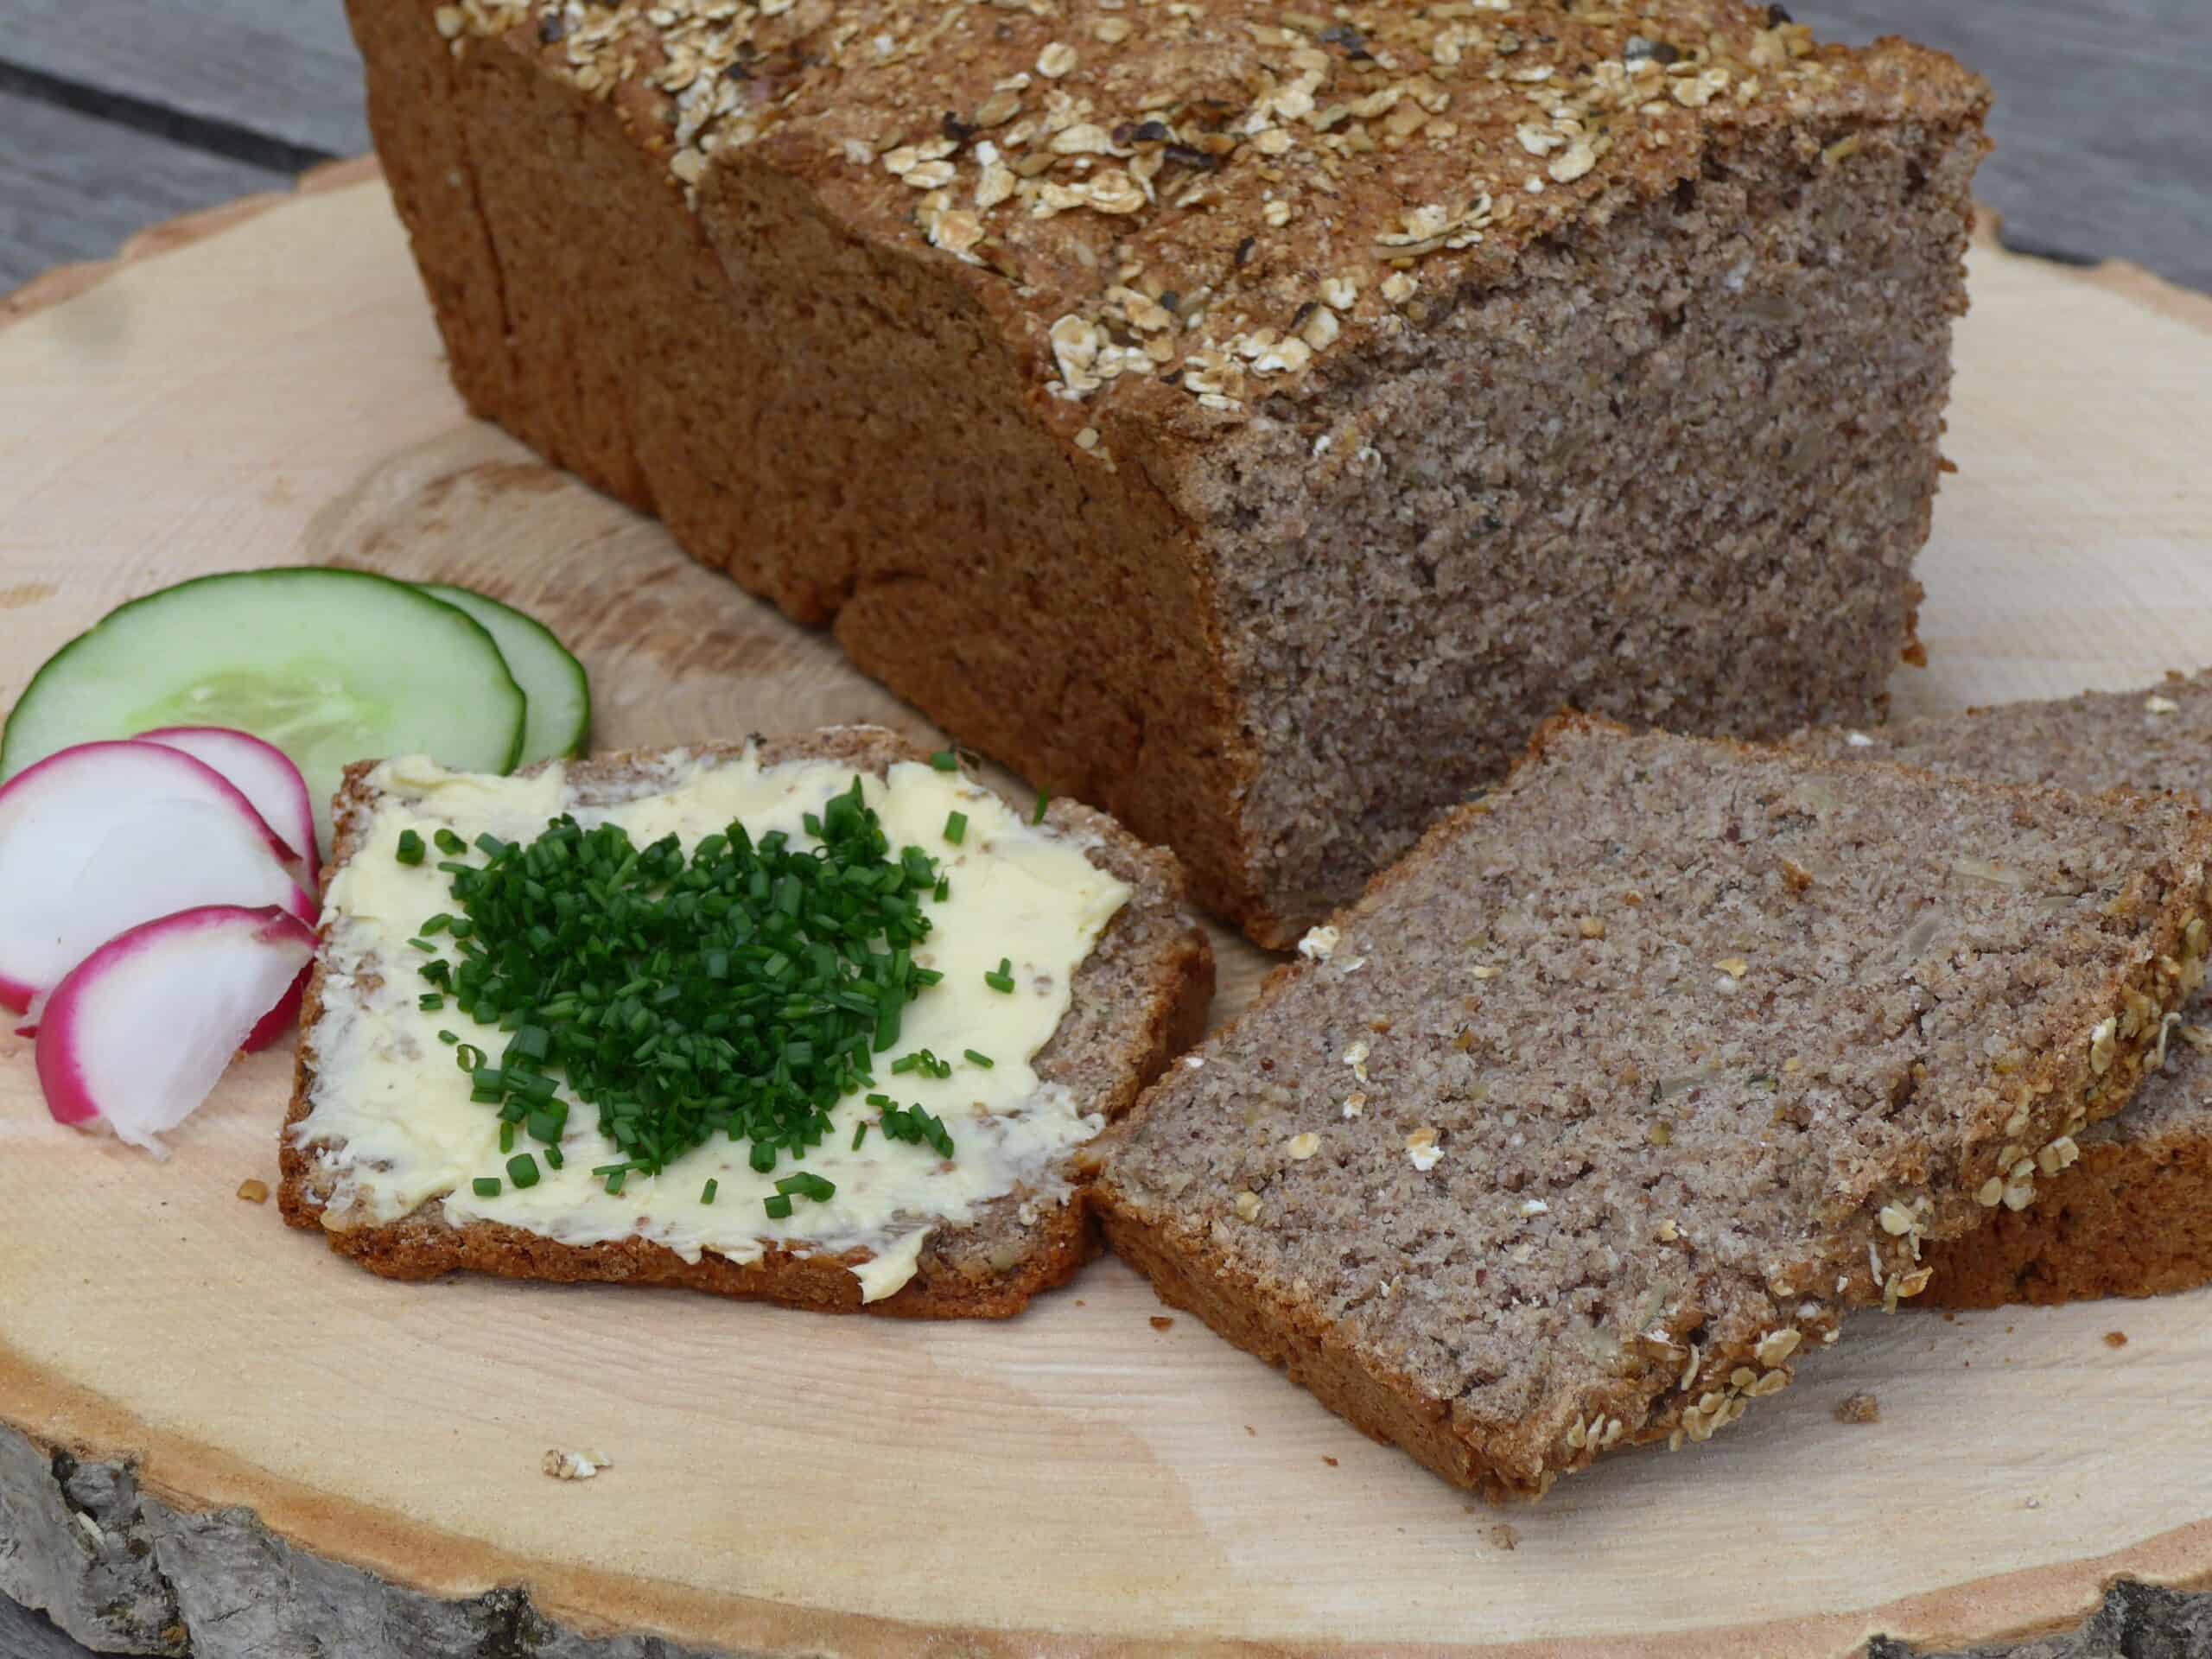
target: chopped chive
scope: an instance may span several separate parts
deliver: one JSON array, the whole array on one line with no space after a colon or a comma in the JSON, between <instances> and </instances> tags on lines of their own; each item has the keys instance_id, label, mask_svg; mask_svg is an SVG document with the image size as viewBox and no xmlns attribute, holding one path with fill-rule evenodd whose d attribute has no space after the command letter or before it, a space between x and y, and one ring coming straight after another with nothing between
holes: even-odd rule
<instances>
[{"instance_id":1,"label":"chopped chive","mask_svg":"<svg viewBox=\"0 0 2212 1659\"><path fill-rule=\"evenodd\" d=\"M777 1193L764 1198L764 1209L768 1217L779 1220L787 1218L792 1214L792 1202L790 1197Z\"/></svg>"},{"instance_id":2,"label":"chopped chive","mask_svg":"<svg viewBox=\"0 0 2212 1659\"><path fill-rule=\"evenodd\" d=\"M419 866L423 861L427 849L420 835L411 828L402 831L397 839L396 855L397 861L406 866Z\"/></svg>"},{"instance_id":3,"label":"chopped chive","mask_svg":"<svg viewBox=\"0 0 2212 1659\"><path fill-rule=\"evenodd\" d=\"M985 1069L992 1069L995 1065L995 1061L989 1057L972 1048L963 1050L964 1056L970 1063Z\"/></svg>"},{"instance_id":4,"label":"chopped chive","mask_svg":"<svg viewBox=\"0 0 2212 1659\"><path fill-rule=\"evenodd\" d=\"M474 1179L472 1183L473 1191L477 1197L488 1198L498 1196L502 1189L502 1183L496 1178L480 1177Z\"/></svg>"},{"instance_id":5,"label":"chopped chive","mask_svg":"<svg viewBox=\"0 0 2212 1659\"><path fill-rule=\"evenodd\" d=\"M1046 791L1039 790L1032 820L1033 824L1041 824L1045 820L1050 797Z\"/></svg>"},{"instance_id":6,"label":"chopped chive","mask_svg":"<svg viewBox=\"0 0 2212 1659\"><path fill-rule=\"evenodd\" d=\"M959 767L959 760L956 751L948 749L933 753L929 758L929 764L934 768L942 772L957 772Z\"/></svg>"},{"instance_id":7,"label":"chopped chive","mask_svg":"<svg viewBox=\"0 0 2212 1659\"><path fill-rule=\"evenodd\" d=\"M855 1151L860 1150L866 1138L870 1126L867 1122L863 1121L856 1126L851 1142L851 1150Z\"/></svg>"},{"instance_id":8,"label":"chopped chive","mask_svg":"<svg viewBox=\"0 0 2212 1659\"><path fill-rule=\"evenodd\" d=\"M963 843L968 823L967 815L957 810L950 811L944 828L944 836L945 840L952 844L958 845Z\"/></svg>"},{"instance_id":9,"label":"chopped chive","mask_svg":"<svg viewBox=\"0 0 2212 1659\"><path fill-rule=\"evenodd\" d=\"M986 971L982 977L988 987L1002 994L1012 994L1015 988L1010 958L1003 957L996 971Z\"/></svg>"},{"instance_id":10,"label":"chopped chive","mask_svg":"<svg viewBox=\"0 0 2212 1659\"><path fill-rule=\"evenodd\" d=\"M510 1158L505 1166L510 1179L518 1189L526 1189L535 1186L540 1179L540 1172L536 1160L531 1154L524 1153Z\"/></svg>"},{"instance_id":11,"label":"chopped chive","mask_svg":"<svg viewBox=\"0 0 2212 1659\"><path fill-rule=\"evenodd\" d=\"M769 1175L822 1144L838 1100L874 1086L874 1055L897 1051L905 1007L943 978L912 961L932 931L925 901L950 889L937 861L919 848L893 846L857 777L811 814L806 838L732 823L688 849L675 836L639 846L620 826L556 818L532 841L441 832L449 907L422 923L423 1012L448 1010L502 1036L494 1047L446 1035L474 1100L498 1111L505 1156L534 1154L549 1167L572 1109L588 1109L619 1160L594 1172L616 1194L632 1169L651 1177L712 1138L744 1146L750 1166ZM902 1069L943 1080L953 1066L925 1049ZM917 1121L918 1140L950 1140L934 1118Z\"/></svg>"},{"instance_id":12,"label":"chopped chive","mask_svg":"<svg viewBox=\"0 0 2212 1659\"><path fill-rule=\"evenodd\" d=\"M456 856L467 851L467 844L460 836L448 828L441 828L435 832L433 839L439 851L449 857Z\"/></svg>"},{"instance_id":13,"label":"chopped chive","mask_svg":"<svg viewBox=\"0 0 2212 1659\"><path fill-rule=\"evenodd\" d=\"M547 1165L556 1171L563 1167L564 1157L561 1148L557 1144L549 1144L543 1148L541 1154Z\"/></svg>"},{"instance_id":14,"label":"chopped chive","mask_svg":"<svg viewBox=\"0 0 2212 1659\"><path fill-rule=\"evenodd\" d=\"M442 1011L445 999L440 993L425 993L418 997L418 1009L425 1013ZM447 1033L441 1033L443 1038Z\"/></svg>"},{"instance_id":15,"label":"chopped chive","mask_svg":"<svg viewBox=\"0 0 2212 1659\"><path fill-rule=\"evenodd\" d=\"M702 1191L700 1202L703 1205L711 1205L715 1203L718 1189L718 1179L709 1177L705 1182Z\"/></svg>"},{"instance_id":16,"label":"chopped chive","mask_svg":"<svg viewBox=\"0 0 2212 1659\"><path fill-rule=\"evenodd\" d=\"M946 902L950 897L950 888L949 878L940 877L936 885L933 894L935 901L941 904Z\"/></svg>"}]
</instances>

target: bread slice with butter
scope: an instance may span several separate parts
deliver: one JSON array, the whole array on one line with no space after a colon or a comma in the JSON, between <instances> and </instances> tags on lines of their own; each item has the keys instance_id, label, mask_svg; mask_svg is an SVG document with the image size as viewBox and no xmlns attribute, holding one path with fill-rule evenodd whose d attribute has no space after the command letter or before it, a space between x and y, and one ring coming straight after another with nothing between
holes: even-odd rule
<instances>
[{"instance_id":1,"label":"bread slice with butter","mask_svg":"<svg viewBox=\"0 0 2212 1659\"><path fill-rule=\"evenodd\" d=\"M1213 982L1211 950L1188 911L1179 866L1090 808L1053 801L1039 819L886 730L855 725L794 737L550 765L510 779L449 772L418 759L355 766L337 798L321 949L307 996L294 1096L282 1138L282 1211L294 1226L322 1231L333 1249L390 1278L422 1279L462 1268L512 1277L677 1286L818 1309L923 1317L1005 1317L1071 1274L1095 1247L1084 1204L1090 1140L1201 1030ZM671 833L687 850L738 821L756 838L779 829L804 846L827 804L859 778L896 859L910 846L937 860L947 883L912 962L944 976L906 1007L901 1035L868 1062L872 1083L829 1106L830 1133L761 1172L743 1140L718 1134L608 1190L596 1171L622 1159L606 1114L572 1098L552 1156L532 1164L526 1189L505 1174L512 1153L548 1149L528 1137L502 1146L499 1109L478 1099L454 1056L463 1044L497 1056L509 1036L455 1011L423 976L425 918L455 909L444 854L483 835L526 843L563 813L585 827L619 823L640 849ZM943 1122L954 1155L889 1135L878 1109L887 1095ZM803 1170L831 1184L834 1198L778 1205L776 1182ZM950 1063L912 1070L923 1049Z\"/></svg>"}]
</instances>

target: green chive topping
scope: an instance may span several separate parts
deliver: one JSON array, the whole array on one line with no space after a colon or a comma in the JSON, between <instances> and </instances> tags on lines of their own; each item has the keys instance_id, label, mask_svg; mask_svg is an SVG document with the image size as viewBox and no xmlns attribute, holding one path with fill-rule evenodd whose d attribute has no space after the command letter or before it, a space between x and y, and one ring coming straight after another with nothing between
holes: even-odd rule
<instances>
[{"instance_id":1,"label":"green chive topping","mask_svg":"<svg viewBox=\"0 0 2212 1659\"><path fill-rule=\"evenodd\" d=\"M534 1156L524 1152L509 1159L505 1166L510 1179L517 1189L527 1189L537 1185L540 1178L539 1167Z\"/></svg>"},{"instance_id":2,"label":"green chive topping","mask_svg":"<svg viewBox=\"0 0 2212 1659\"><path fill-rule=\"evenodd\" d=\"M992 1069L995 1065L995 1061L989 1057L972 1048L963 1050L964 1056L971 1064L985 1069Z\"/></svg>"},{"instance_id":3,"label":"green chive topping","mask_svg":"<svg viewBox=\"0 0 2212 1659\"><path fill-rule=\"evenodd\" d=\"M932 753L929 758L929 764L937 770L948 772L956 772L959 769L959 760L956 751L947 749Z\"/></svg>"},{"instance_id":4,"label":"green chive topping","mask_svg":"<svg viewBox=\"0 0 2212 1659\"><path fill-rule=\"evenodd\" d=\"M764 1209L767 1217L772 1219L786 1219L792 1214L792 1199L789 1197L779 1193L764 1198Z\"/></svg>"},{"instance_id":5,"label":"green chive topping","mask_svg":"<svg viewBox=\"0 0 2212 1659\"><path fill-rule=\"evenodd\" d=\"M889 1070L894 1075L903 1075L912 1072L918 1072L923 1076L941 1080L951 1077L952 1068L950 1063L941 1059L925 1047L893 1061Z\"/></svg>"},{"instance_id":6,"label":"green chive topping","mask_svg":"<svg viewBox=\"0 0 2212 1659\"><path fill-rule=\"evenodd\" d=\"M855 1152L860 1150L866 1138L870 1124L863 1120L855 1128L851 1144L851 1149Z\"/></svg>"},{"instance_id":7,"label":"green chive topping","mask_svg":"<svg viewBox=\"0 0 2212 1659\"><path fill-rule=\"evenodd\" d=\"M651 1176L714 1137L748 1145L747 1163L764 1175L823 1142L838 1101L873 1084L874 1057L898 1046L905 1007L943 977L912 960L932 927L925 908L944 888L935 861L918 848L893 849L857 778L808 817L808 846L778 830L754 837L739 823L685 850L673 836L641 849L616 824L587 830L563 816L527 844L480 835L474 848L442 830L453 908L423 923L425 1011L451 1007L501 1038L496 1065L484 1046L448 1037L474 1099L499 1113L503 1153L512 1153L518 1128L549 1150L564 1132L569 1098L589 1107L620 1158L592 1172L615 1195L632 1170ZM952 1066L924 1050L892 1065L942 1079ZM950 1135L932 1118L937 1133L906 1136L951 1156Z\"/></svg>"},{"instance_id":8,"label":"green chive topping","mask_svg":"<svg viewBox=\"0 0 2212 1659\"><path fill-rule=\"evenodd\" d=\"M496 1178L480 1177L474 1179L472 1183L473 1190L476 1196L482 1198L498 1197L502 1189L502 1183Z\"/></svg>"},{"instance_id":9,"label":"green chive topping","mask_svg":"<svg viewBox=\"0 0 2212 1659\"><path fill-rule=\"evenodd\" d=\"M423 861L427 849L421 836L411 828L402 831L397 839L396 855L397 861L406 866L418 866Z\"/></svg>"},{"instance_id":10,"label":"green chive topping","mask_svg":"<svg viewBox=\"0 0 2212 1659\"><path fill-rule=\"evenodd\" d=\"M956 845L962 844L969 821L965 814L957 810L950 811L944 828L944 836L946 841Z\"/></svg>"},{"instance_id":11,"label":"green chive topping","mask_svg":"<svg viewBox=\"0 0 2212 1659\"><path fill-rule=\"evenodd\" d=\"M467 843L455 832L448 828L441 828L435 832L433 839L438 850L448 857L455 857L467 850Z\"/></svg>"},{"instance_id":12,"label":"green chive topping","mask_svg":"<svg viewBox=\"0 0 2212 1659\"><path fill-rule=\"evenodd\" d=\"M424 1013L437 1012L442 1010L444 999L442 995L434 992L424 994L418 998L418 1008Z\"/></svg>"},{"instance_id":13,"label":"green chive topping","mask_svg":"<svg viewBox=\"0 0 2212 1659\"><path fill-rule=\"evenodd\" d=\"M1032 820L1033 824L1041 824L1045 820L1050 798L1049 794L1041 789L1038 793Z\"/></svg>"},{"instance_id":14,"label":"green chive topping","mask_svg":"<svg viewBox=\"0 0 2212 1659\"><path fill-rule=\"evenodd\" d=\"M718 1189L718 1179L710 1177L705 1182L702 1188L700 1202L703 1205L711 1205L715 1203Z\"/></svg>"},{"instance_id":15,"label":"green chive topping","mask_svg":"<svg viewBox=\"0 0 2212 1659\"><path fill-rule=\"evenodd\" d=\"M995 990L1003 994L1012 994L1015 988L1010 958L1003 957L997 970L986 972L983 976L986 984Z\"/></svg>"},{"instance_id":16,"label":"green chive topping","mask_svg":"<svg viewBox=\"0 0 2212 1659\"><path fill-rule=\"evenodd\" d=\"M880 1126L887 1136L904 1142L929 1145L947 1159L952 1155L952 1141L941 1120L918 1105L907 1108L887 1105L881 1109Z\"/></svg>"}]
</instances>

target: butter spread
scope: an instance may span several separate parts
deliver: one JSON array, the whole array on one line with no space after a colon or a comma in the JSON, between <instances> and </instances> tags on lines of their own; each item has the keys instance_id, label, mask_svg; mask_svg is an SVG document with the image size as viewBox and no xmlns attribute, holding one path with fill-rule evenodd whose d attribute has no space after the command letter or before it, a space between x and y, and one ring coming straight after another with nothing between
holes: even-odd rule
<instances>
[{"instance_id":1,"label":"butter spread","mask_svg":"<svg viewBox=\"0 0 2212 1659\"><path fill-rule=\"evenodd\" d=\"M671 753L636 798L597 804L556 766L523 779L452 772L419 756L384 762L368 778L377 804L353 855L332 879L326 902L323 1006L310 1034L317 1068L308 1113L293 1131L338 1178L323 1219L334 1230L389 1223L436 1198L452 1225L498 1221L577 1247L635 1237L666 1247L690 1262L709 1251L743 1265L779 1247L801 1255L867 1253L853 1270L867 1302L891 1294L912 1279L931 1229L970 1222L988 1202L1021 1191L1039 1203L1065 1202L1068 1156L1103 1126L1063 1085L1041 1081L1031 1065L1070 1007L1072 978L1131 890L1088 859L1081 842L1030 824L993 792L962 775L903 761L861 783L893 850L912 844L939 861L950 896L925 908L932 928L912 957L945 977L907 1007L898 1047L874 1058L875 1090L941 1116L956 1143L952 1160L873 1130L855 1151L852 1130L878 1116L860 1091L836 1105L826 1141L765 1174L750 1167L748 1144L718 1136L610 1197L589 1170L624 1156L598 1129L596 1109L570 1099L560 1170L544 1166L536 1186L477 1196L473 1181L506 1175L496 1109L475 1102L440 1028L496 1052L499 1038L449 1009L425 1013L411 938L426 918L452 907L449 874L396 856L404 831L529 841L564 810L586 828L615 823L640 847L672 834L687 848L739 821L755 836L780 829L798 845L813 844L801 820L851 785L856 768L808 760L762 766L750 748L741 758ZM833 1180L836 1197L771 1220L762 1208L777 1179L800 1169ZM889 1071L894 1058L926 1047L953 1063L949 1078ZM1013 961L1014 995L985 984L1003 957ZM944 838L949 814L968 818L960 844ZM988 1069L962 1058L970 1049L991 1058Z\"/></svg>"}]
</instances>

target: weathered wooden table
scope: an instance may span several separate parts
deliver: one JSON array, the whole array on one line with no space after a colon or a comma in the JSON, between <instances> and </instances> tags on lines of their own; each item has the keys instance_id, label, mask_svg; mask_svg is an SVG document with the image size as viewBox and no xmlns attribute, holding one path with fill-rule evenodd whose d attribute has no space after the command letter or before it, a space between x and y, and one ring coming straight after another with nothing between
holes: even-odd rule
<instances>
[{"instance_id":1,"label":"weathered wooden table","mask_svg":"<svg viewBox=\"0 0 2212 1659\"><path fill-rule=\"evenodd\" d=\"M353 51L335 0L6 0L10 27L0 39L0 293L58 263L105 257L144 226L252 192L283 187L305 166L366 148ZM1826 0L1794 8L1825 35L1850 39L1900 31L1955 51L1996 84L1999 150L1984 170L1981 194L2005 216L2007 240L2018 249L2075 260L2126 257L2179 282L2212 289L2212 19L2205 0ZM2080 1632L2011 1650L2012 1659L2104 1659L2104 1656L2212 1656L2212 1600L2125 1584ZM84 1659L86 1651L35 1616L0 1599L0 1659ZM1869 1659L1899 1659L1878 1643Z\"/></svg>"}]
</instances>

